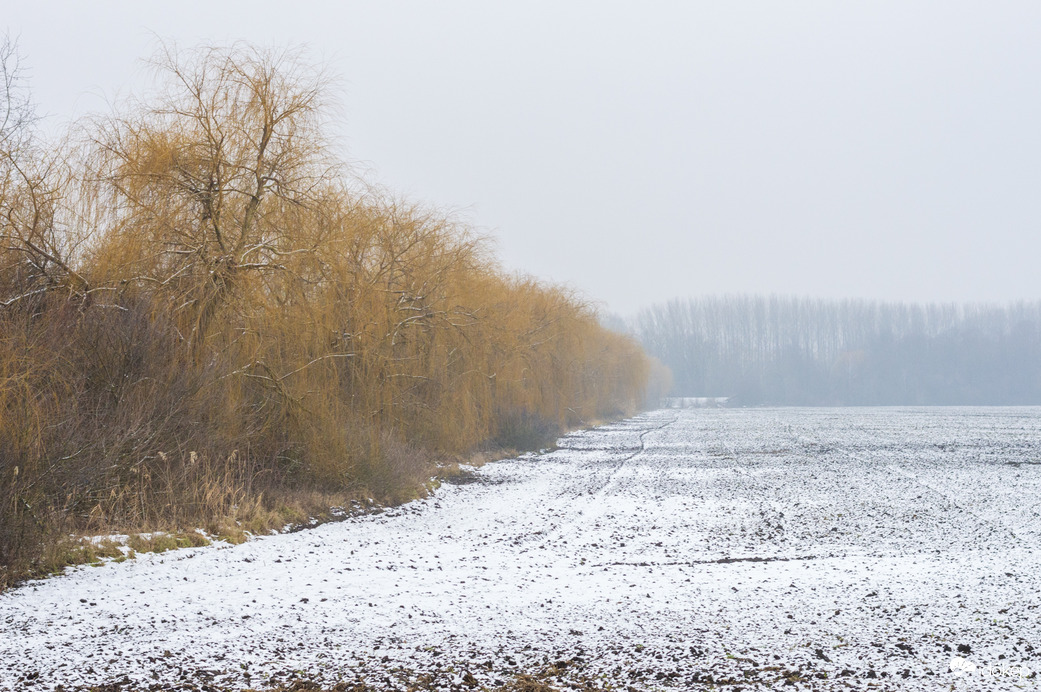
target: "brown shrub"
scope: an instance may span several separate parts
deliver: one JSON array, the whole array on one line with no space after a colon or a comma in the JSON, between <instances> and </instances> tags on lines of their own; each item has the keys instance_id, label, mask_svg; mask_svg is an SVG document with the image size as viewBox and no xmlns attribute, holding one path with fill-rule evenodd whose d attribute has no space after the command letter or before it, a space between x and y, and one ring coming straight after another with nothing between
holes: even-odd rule
<instances>
[{"instance_id":1,"label":"brown shrub","mask_svg":"<svg viewBox=\"0 0 1041 692\"><path fill-rule=\"evenodd\" d=\"M85 124L89 144L73 154L21 141L0 160L26 162L22 178L0 169L0 279L0 586L24 575L53 568L69 533L165 531L177 535L200 527L233 540L307 519L355 497L398 503L423 494L440 461L495 446L521 449L545 446L564 428L633 412L643 401L649 363L633 340L601 328L594 311L567 290L503 274L478 236L449 217L375 193L346 175L325 144L323 75L292 54L237 48L161 54L157 64L164 88L159 102L130 102L123 113Z\"/></svg>"}]
</instances>

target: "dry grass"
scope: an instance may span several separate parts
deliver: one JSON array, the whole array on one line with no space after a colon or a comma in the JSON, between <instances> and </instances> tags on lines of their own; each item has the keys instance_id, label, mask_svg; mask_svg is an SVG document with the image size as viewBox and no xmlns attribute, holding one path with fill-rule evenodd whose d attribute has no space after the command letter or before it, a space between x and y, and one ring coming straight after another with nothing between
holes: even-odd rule
<instances>
[{"instance_id":1,"label":"dry grass","mask_svg":"<svg viewBox=\"0 0 1041 692\"><path fill-rule=\"evenodd\" d=\"M557 692L560 688L552 686L544 681L528 675L521 675L500 688L499 692Z\"/></svg>"}]
</instances>

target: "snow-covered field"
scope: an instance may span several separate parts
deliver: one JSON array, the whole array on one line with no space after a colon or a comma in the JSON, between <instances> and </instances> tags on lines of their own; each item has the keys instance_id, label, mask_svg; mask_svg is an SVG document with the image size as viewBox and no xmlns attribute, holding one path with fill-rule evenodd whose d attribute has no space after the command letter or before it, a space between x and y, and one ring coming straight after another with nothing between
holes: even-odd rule
<instances>
[{"instance_id":1,"label":"snow-covered field","mask_svg":"<svg viewBox=\"0 0 1041 692\"><path fill-rule=\"evenodd\" d=\"M392 687L425 676L425 685L493 684L518 672L540 672L556 664L560 678L599 679L643 689L694 689L709 681L791 689L1040 689L1041 667L1041 409L1032 408L666 410L565 437L557 451L489 464L430 497L394 510L235 546L217 546L148 556L23 586L0 596L0 689L31 690L128 679L142 683L216 682L228 687L260 687L303 671L310 679L388 681Z\"/></svg>"}]
</instances>

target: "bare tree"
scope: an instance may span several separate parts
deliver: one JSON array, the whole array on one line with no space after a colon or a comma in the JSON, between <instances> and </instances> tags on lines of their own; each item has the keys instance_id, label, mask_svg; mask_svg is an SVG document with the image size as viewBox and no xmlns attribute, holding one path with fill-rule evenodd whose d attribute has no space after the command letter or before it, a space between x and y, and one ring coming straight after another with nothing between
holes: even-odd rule
<instances>
[{"instance_id":1,"label":"bare tree","mask_svg":"<svg viewBox=\"0 0 1041 692\"><path fill-rule=\"evenodd\" d=\"M166 85L156 102L131 104L128 115L102 124L96 134L97 202L115 212L106 221L107 255L101 259L118 266L124 282L150 283L174 295L195 351L203 344L212 323L233 293L246 290L247 279L252 279L252 290L273 290L264 278L274 273L293 273L306 280L326 229L312 217L320 212L321 200L338 178L321 131L326 109L323 72L305 63L298 53L234 46L227 48L206 47L183 54L167 47L152 61Z\"/></svg>"},{"instance_id":2,"label":"bare tree","mask_svg":"<svg viewBox=\"0 0 1041 692\"><path fill-rule=\"evenodd\" d=\"M74 267L77 246L63 218L62 203L70 178L61 148L48 149L40 145L36 127L37 119L31 98L22 78L22 70L16 43L6 36L0 39L0 307L9 307L26 299L56 288L67 288L80 295L87 295L89 284Z\"/></svg>"}]
</instances>

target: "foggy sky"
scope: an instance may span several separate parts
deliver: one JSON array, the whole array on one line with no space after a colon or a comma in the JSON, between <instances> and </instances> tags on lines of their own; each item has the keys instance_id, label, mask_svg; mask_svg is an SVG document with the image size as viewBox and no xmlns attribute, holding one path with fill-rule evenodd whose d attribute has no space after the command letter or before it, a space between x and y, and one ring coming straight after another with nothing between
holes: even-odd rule
<instances>
[{"instance_id":1,"label":"foggy sky","mask_svg":"<svg viewBox=\"0 0 1041 692\"><path fill-rule=\"evenodd\" d=\"M931 2L580 2L394 1L305 3L182 1L167 3L6 2L0 25L18 39L36 102L53 127L74 115L107 110L109 102L148 81L140 59L153 53L159 37L189 47L201 41L305 44L340 77L341 139L346 155L366 177L412 199L437 204L493 236L504 266L575 287L610 311L629 312L656 300L723 292L780 292L816 297L959 301L999 301L1041 297L1037 267L1041 244L1041 2Z\"/></svg>"}]
</instances>

